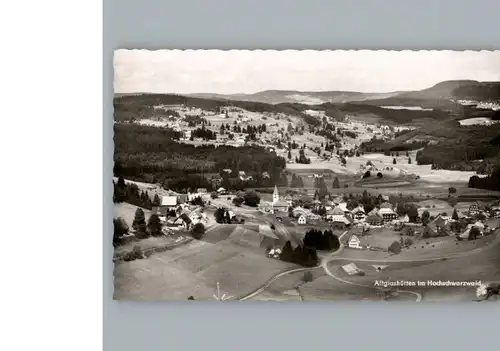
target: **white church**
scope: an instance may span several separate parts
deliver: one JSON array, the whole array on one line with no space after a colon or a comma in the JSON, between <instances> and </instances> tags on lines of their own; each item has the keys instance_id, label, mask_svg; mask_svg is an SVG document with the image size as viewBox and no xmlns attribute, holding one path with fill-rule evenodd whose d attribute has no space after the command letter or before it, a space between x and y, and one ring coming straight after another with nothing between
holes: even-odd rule
<instances>
[{"instance_id":1,"label":"white church","mask_svg":"<svg viewBox=\"0 0 500 351\"><path fill-rule=\"evenodd\" d=\"M273 194L273 201L271 202L261 202L261 208L266 212L276 213L277 212L287 212L288 210L289 204L281 199L280 196L277 186L275 185L274 191Z\"/></svg>"}]
</instances>

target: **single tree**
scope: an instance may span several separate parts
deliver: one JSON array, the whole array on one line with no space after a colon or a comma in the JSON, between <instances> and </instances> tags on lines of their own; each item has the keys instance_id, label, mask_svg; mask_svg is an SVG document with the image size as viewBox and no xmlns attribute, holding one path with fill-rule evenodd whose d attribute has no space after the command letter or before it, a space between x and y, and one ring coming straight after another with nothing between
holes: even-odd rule
<instances>
[{"instance_id":1,"label":"single tree","mask_svg":"<svg viewBox=\"0 0 500 351\"><path fill-rule=\"evenodd\" d=\"M236 197L234 198L233 198L232 202L235 206L240 207L244 200L242 200L244 199L240 197Z\"/></svg>"},{"instance_id":2,"label":"single tree","mask_svg":"<svg viewBox=\"0 0 500 351\"><path fill-rule=\"evenodd\" d=\"M413 243L413 242L410 238L406 238L404 241L404 245L407 246L407 247L412 245Z\"/></svg>"},{"instance_id":3,"label":"single tree","mask_svg":"<svg viewBox=\"0 0 500 351\"><path fill-rule=\"evenodd\" d=\"M394 164L398 163L396 162L396 158L393 158L393 164Z\"/></svg>"},{"instance_id":4,"label":"single tree","mask_svg":"<svg viewBox=\"0 0 500 351\"><path fill-rule=\"evenodd\" d=\"M338 177L336 176L333 182L332 187L335 188L340 188L340 185Z\"/></svg>"},{"instance_id":5,"label":"single tree","mask_svg":"<svg viewBox=\"0 0 500 351\"><path fill-rule=\"evenodd\" d=\"M473 226L470 230L469 233L468 240L474 240L481 235L480 231L477 227Z\"/></svg>"},{"instance_id":6,"label":"single tree","mask_svg":"<svg viewBox=\"0 0 500 351\"><path fill-rule=\"evenodd\" d=\"M280 260L291 262L293 261L293 256L294 252L290 241L287 241L282 250L280 256Z\"/></svg>"},{"instance_id":7,"label":"single tree","mask_svg":"<svg viewBox=\"0 0 500 351\"><path fill-rule=\"evenodd\" d=\"M162 226L161 221L158 215L154 214L152 214L149 219L148 221L147 228L149 232L150 235L153 236L158 237L163 235L162 230Z\"/></svg>"},{"instance_id":8,"label":"single tree","mask_svg":"<svg viewBox=\"0 0 500 351\"><path fill-rule=\"evenodd\" d=\"M410 205L412 206L408 206L407 210L407 214L411 223L415 223L417 221L418 217L418 210L416 206L414 205Z\"/></svg>"},{"instance_id":9,"label":"single tree","mask_svg":"<svg viewBox=\"0 0 500 351\"><path fill-rule=\"evenodd\" d=\"M244 203L248 206L253 207L257 207L260 202L260 198L258 194L253 190L247 190L244 195L243 197Z\"/></svg>"},{"instance_id":10,"label":"single tree","mask_svg":"<svg viewBox=\"0 0 500 351\"><path fill-rule=\"evenodd\" d=\"M147 231L147 226L146 224L144 211L140 208L137 208L133 222L132 226L134 230L136 233L136 237L141 238L145 238L148 236Z\"/></svg>"},{"instance_id":11,"label":"single tree","mask_svg":"<svg viewBox=\"0 0 500 351\"><path fill-rule=\"evenodd\" d=\"M395 241L389 246L388 251L389 252L395 254L399 254L401 251L401 246L399 242L397 241Z\"/></svg>"},{"instance_id":12,"label":"single tree","mask_svg":"<svg viewBox=\"0 0 500 351\"><path fill-rule=\"evenodd\" d=\"M155 193L152 205L155 206L159 206L161 205L161 201L159 196L160 195L156 194Z\"/></svg>"},{"instance_id":13,"label":"single tree","mask_svg":"<svg viewBox=\"0 0 500 351\"><path fill-rule=\"evenodd\" d=\"M201 223L197 223L192 227L191 232L193 238L198 239L198 240L202 238L205 233L205 226Z\"/></svg>"},{"instance_id":14,"label":"single tree","mask_svg":"<svg viewBox=\"0 0 500 351\"><path fill-rule=\"evenodd\" d=\"M422 214L421 219L422 217L422 224L425 225L429 222L430 216L430 215L429 211L425 210Z\"/></svg>"},{"instance_id":15,"label":"single tree","mask_svg":"<svg viewBox=\"0 0 500 351\"><path fill-rule=\"evenodd\" d=\"M127 224L123 218L122 217L118 217L113 219L114 228L113 243L116 244L124 235L128 234L129 228Z\"/></svg>"}]
</instances>

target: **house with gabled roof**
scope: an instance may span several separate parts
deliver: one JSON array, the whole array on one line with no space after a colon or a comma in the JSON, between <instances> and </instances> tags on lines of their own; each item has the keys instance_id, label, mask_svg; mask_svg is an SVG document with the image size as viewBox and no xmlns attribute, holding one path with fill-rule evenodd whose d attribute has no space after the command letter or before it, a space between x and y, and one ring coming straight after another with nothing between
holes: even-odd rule
<instances>
[{"instance_id":1,"label":"house with gabled roof","mask_svg":"<svg viewBox=\"0 0 500 351\"><path fill-rule=\"evenodd\" d=\"M184 227L187 230L189 230L190 226L191 226L192 222L188 215L185 213L183 213L175 219L172 223L175 225L179 225Z\"/></svg>"},{"instance_id":2,"label":"house with gabled roof","mask_svg":"<svg viewBox=\"0 0 500 351\"><path fill-rule=\"evenodd\" d=\"M340 208L339 207L335 207L335 208L328 210L327 209L326 215L326 219L328 220L332 220L333 216L343 216L345 215L344 211Z\"/></svg>"},{"instance_id":3,"label":"house with gabled roof","mask_svg":"<svg viewBox=\"0 0 500 351\"><path fill-rule=\"evenodd\" d=\"M366 214L363 206L361 205L359 205L359 206L354 209L353 209L352 213L355 219L360 220L364 219L366 216Z\"/></svg>"},{"instance_id":4,"label":"house with gabled roof","mask_svg":"<svg viewBox=\"0 0 500 351\"><path fill-rule=\"evenodd\" d=\"M299 216L298 220L298 224L305 225L307 223L306 216L303 214Z\"/></svg>"},{"instance_id":5,"label":"house with gabled roof","mask_svg":"<svg viewBox=\"0 0 500 351\"><path fill-rule=\"evenodd\" d=\"M365 220L365 222L371 225L375 226L379 226L383 224L383 218L377 214L370 214Z\"/></svg>"},{"instance_id":6,"label":"house with gabled roof","mask_svg":"<svg viewBox=\"0 0 500 351\"><path fill-rule=\"evenodd\" d=\"M361 244L361 240L357 236L353 234L349 239L348 242L348 247L351 248L360 249L362 248Z\"/></svg>"},{"instance_id":7,"label":"house with gabled roof","mask_svg":"<svg viewBox=\"0 0 500 351\"><path fill-rule=\"evenodd\" d=\"M393 205L388 202L383 202L380 206L379 205L380 209L391 209L391 210L393 209Z\"/></svg>"}]
</instances>

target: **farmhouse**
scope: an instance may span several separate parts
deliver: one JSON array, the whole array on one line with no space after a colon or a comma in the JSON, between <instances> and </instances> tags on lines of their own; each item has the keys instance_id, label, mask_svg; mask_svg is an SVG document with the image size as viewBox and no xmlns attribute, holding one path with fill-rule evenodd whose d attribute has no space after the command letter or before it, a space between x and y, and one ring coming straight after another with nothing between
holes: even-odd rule
<instances>
[{"instance_id":1,"label":"farmhouse","mask_svg":"<svg viewBox=\"0 0 500 351\"><path fill-rule=\"evenodd\" d=\"M361 249L361 242L359 238L355 235L352 235L349 240L348 243L348 247L351 248Z\"/></svg>"},{"instance_id":2,"label":"farmhouse","mask_svg":"<svg viewBox=\"0 0 500 351\"><path fill-rule=\"evenodd\" d=\"M333 228L338 229L344 229L350 225L352 223L343 215L333 215L331 218L331 220Z\"/></svg>"},{"instance_id":3,"label":"farmhouse","mask_svg":"<svg viewBox=\"0 0 500 351\"><path fill-rule=\"evenodd\" d=\"M344 216L345 214L343 210L338 207L335 207L335 208L327 210L326 216L327 220L332 220L334 216Z\"/></svg>"},{"instance_id":4,"label":"farmhouse","mask_svg":"<svg viewBox=\"0 0 500 351\"><path fill-rule=\"evenodd\" d=\"M352 214L347 208L347 203L345 202L341 202L343 203L338 204L338 208L340 208L343 212L344 210L344 214L350 214L348 215Z\"/></svg>"},{"instance_id":5,"label":"farmhouse","mask_svg":"<svg viewBox=\"0 0 500 351\"><path fill-rule=\"evenodd\" d=\"M302 215L306 215L307 213L307 212L303 207L299 206L295 208L292 211L293 216L297 218L301 216Z\"/></svg>"},{"instance_id":6,"label":"farmhouse","mask_svg":"<svg viewBox=\"0 0 500 351\"><path fill-rule=\"evenodd\" d=\"M449 228L448 223L449 221L442 216L440 215L428 224L424 230L426 230L430 237L437 236L441 234L442 234Z\"/></svg>"},{"instance_id":7,"label":"farmhouse","mask_svg":"<svg viewBox=\"0 0 500 351\"><path fill-rule=\"evenodd\" d=\"M373 215L369 215L365 220L368 224L375 226L379 226L383 224L383 218L381 217L377 214L371 214Z\"/></svg>"},{"instance_id":8,"label":"farmhouse","mask_svg":"<svg viewBox=\"0 0 500 351\"><path fill-rule=\"evenodd\" d=\"M398 215L390 208L382 208L378 211L378 215L381 216L384 220L385 221L389 222L398 218Z\"/></svg>"},{"instance_id":9,"label":"farmhouse","mask_svg":"<svg viewBox=\"0 0 500 351\"><path fill-rule=\"evenodd\" d=\"M175 225L180 226L182 226L184 229L189 230L190 226L192 223L191 219L190 219L186 213L183 213L175 219L172 223Z\"/></svg>"},{"instance_id":10,"label":"farmhouse","mask_svg":"<svg viewBox=\"0 0 500 351\"><path fill-rule=\"evenodd\" d=\"M356 265L355 263L349 263L351 264L343 265L342 268L348 275L352 275L359 274L360 270Z\"/></svg>"},{"instance_id":11,"label":"farmhouse","mask_svg":"<svg viewBox=\"0 0 500 351\"><path fill-rule=\"evenodd\" d=\"M359 206L353 210L352 213L355 219L358 220L363 220L366 216L366 214L363 206Z\"/></svg>"},{"instance_id":12,"label":"farmhouse","mask_svg":"<svg viewBox=\"0 0 500 351\"><path fill-rule=\"evenodd\" d=\"M301 215L298 219L298 224L305 225L306 223L306 217L305 215Z\"/></svg>"},{"instance_id":13,"label":"farmhouse","mask_svg":"<svg viewBox=\"0 0 500 351\"><path fill-rule=\"evenodd\" d=\"M472 204L469 208L469 214L472 216L479 214L479 207L477 203Z\"/></svg>"}]
</instances>

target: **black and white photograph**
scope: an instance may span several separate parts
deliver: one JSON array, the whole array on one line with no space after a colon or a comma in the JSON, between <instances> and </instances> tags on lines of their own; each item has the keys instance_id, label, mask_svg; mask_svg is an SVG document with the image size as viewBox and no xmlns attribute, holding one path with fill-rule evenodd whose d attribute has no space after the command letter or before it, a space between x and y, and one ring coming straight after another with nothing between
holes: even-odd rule
<instances>
[{"instance_id":1,"label":"black and white photograph","mask_svg":"<svg viewBox=\"0 0 500 351\"><path fill-rule=\"evenodd\" d=\"M500 303L500 51L268 50L144 50L122 49L114 51L114 135L113 194L114 300L315 301L447 302Z\"/></svg>"}]
</instances>

